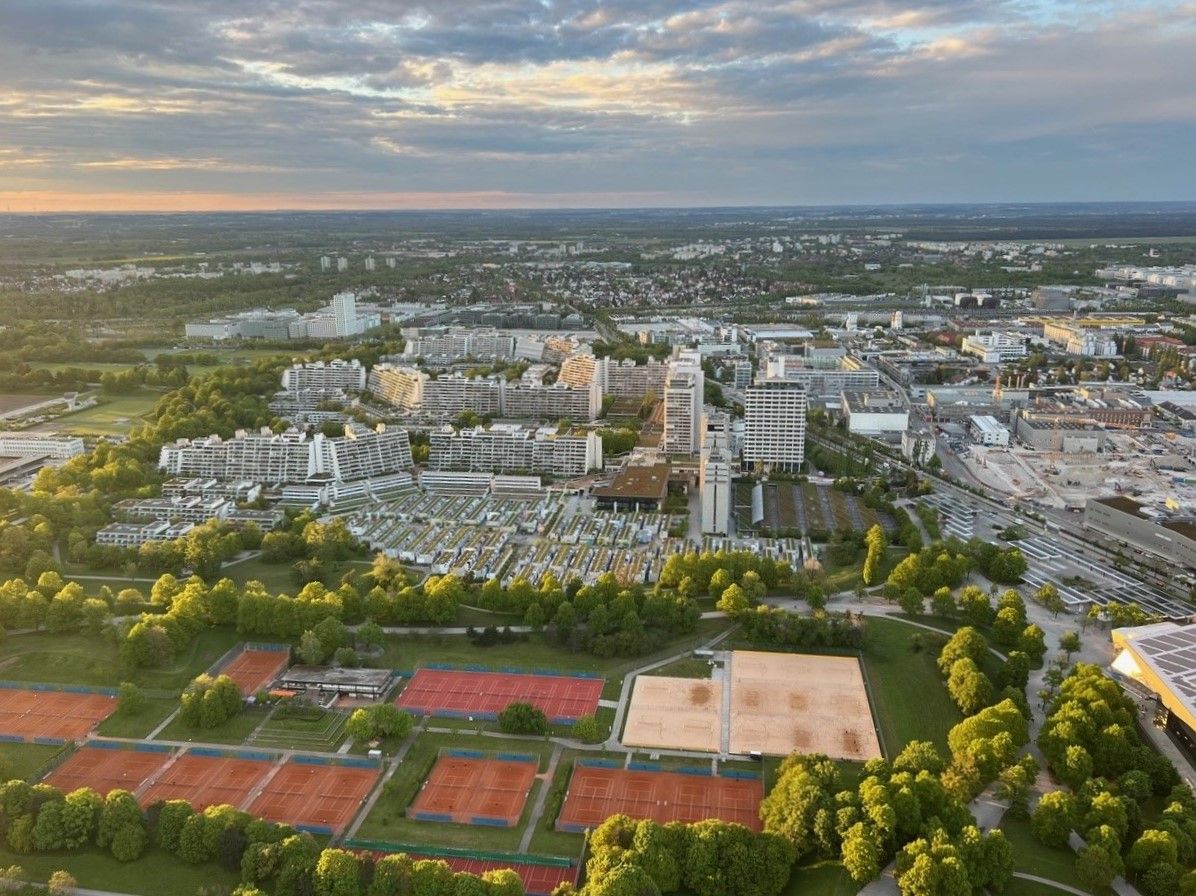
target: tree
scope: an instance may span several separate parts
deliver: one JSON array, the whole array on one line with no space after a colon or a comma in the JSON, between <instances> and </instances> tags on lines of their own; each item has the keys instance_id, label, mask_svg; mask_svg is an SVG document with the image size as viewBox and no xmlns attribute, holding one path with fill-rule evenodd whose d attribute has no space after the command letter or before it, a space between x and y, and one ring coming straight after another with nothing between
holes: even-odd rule
<instances>
[{"instance_id":1,"label":"tree","mask_svg":"<svg viewBox=\"0 0 1196 896\"><path fill-rule=\"evenodd\" d=\"M46 892L51 896L73 896L78 886L76 879L71 874L64 870L56 870L49 877L47 884Z\"/></svg>"},{"instance_id":2,"label":"tree","mask_svg":"<svg viewBox=\"0 0 1196 896\"><path fill-rule=\"evenodd\" d=\"M874 524L867 532L865 536L865 544L867 548L861 577L864 584L868 586L875 584L879 576L879 566L888 549L888 543L883 528L878 524Z\"/></svg>"},{"instance_id":3,"label":"tree","mask_svg":"<svg viewBox=\"0 0 1196 896\"><path fill-rule=\"evenodd\" d=\"M1075 871L1081 883L1086 887L1095 892L1103 891L1109 886L1117 875L1116 867L1112 858L1107 850L1101 846L1089 845L1080 852L1075 863Z\"/></svg>"},{"instance_id":4,"label":"tree","mask_svg":"<svg viewBox=\"0 0 1196 896\"><path fill-rule=\"evenodd\" d=\"M601 729L594 715L588 714L580 717L572 724L571 731L572 737L585 743L595 743L601 738Z\"/></svg>"},{"instance_id":5,"label":"tree","mask_svg":"<svg viewBox=\"0 0 1196 896\"><path fill-rule=\"evenodd\" d=\"M982 635L976 629L969 626L964 626L957 630L945 644L940 652L937 662L940 672L945 676L949 675L951 668L958 659L969 658L979 665L988 649L987 643Z\"/></svg>"},{"instance_id":6,"label":"tree","mask_svg":"<svg viewBox=\"0 0 1196 896\"><path fill-rule=\"evenodd\" d=\"M1139 875L1151 867L1158 864L1176 865L1178 861L1178 847L1174 836L1168 832L1156 829L1146 829L1131 847L1127 856L1127 867Z\"/></svg>"},{"instance_id":7,"label":"tree","mask_svg":"<svg viewBox=\"0 0 1196 896\"><path fill-rule=\"evenodd\" d=\"M194 813L189 803L183 800L169 800L162 805L158 815L155 833L157 843L164 850L171 853L177 853L179 849L182 830L186 822Z\"/></svg>"},{"instance_id":8,"label":"tree","mask_svg":"<svg viewBox=\"0 0 1196 896\"><path fill-rule=\"evenodd\" d=\"M879 873L884 852L881 835L874 827L858 821L844 833L841 850L841 861L855 883L861 885L876 878Z\"/></svg>"},{"instance_id":9,"label":"tree","mask_svg":"<svg viewBox=\"0 0 1196 896\"><path fill-rule=\"evenodd\" d=\"M142 826L142 815L140 807L132 794L125 790L115 789L106 794L96 833L96 845L103 849L109 847L120 830L129 825Z\"/></svg>"},{"instance_id":10,"label":"tree","mask_svg":"<svg viewBox=\"0 0 1196 896\"><path fill-rule=\"evenodd\" d=\"M509 705L498 714L499 729L505 733L545 735L549 730L549 722L544 712L530 703L522 702L516 702Z\"/></svg>"},{"instance_id":11,"label":"tree","mask_svg":"<svg viewBox=\"0 0 1196 896\"><path fill-rule=\"evenodd\" d=\"M114 858L122 862L129 862L138 859L144 852L148 844L148 837L144 827L141 822L125 824L117 830L111 842L111 852Z\"/></svg>"},{"instance_id":12,"label":"tree","mask_svg":"<svg viewBox=\"0 0 1196 896\"><path fill-rule=\"evenodd\" d=\"M1031 664L1030 658L1023 651L1012 650L1007 655L1001 670L1000 683L1002 687L1012 687L1020 691L1024 691L1029 679Z\"/></svg>"},{"instance_id":13,"label":"tree","mask_svg":"<svg viewBox=\"0 0 1196 896\"><path fill-rule=\"evenodd\" d=\"M118 689L118 712L122 715L136 715L143 711L148 704L148 700L143 691L136 685L130 682L122 682Z\"/></svg>"},{"instance_id":14,"label":"tree","mask_svg":"<svg viewBox=\"0 0 1196 896\"><path fill-rule=\"evenodd\" d=\"M746 613L750 608L750 603L747 595L738 584L731 584L723 591L716 604L716 609L734 618Z\"/></svg>"},{"instance_id":15,"label":"tree","mask_svg":"<svg viewBox=\"0 0 1196 896\"><path fill-rule=\"evenodd\" d=\"M909 615L921 615L924 610L924 598L920 591L915 588L906 588L901 593L897 601L903 612Z\"/></svg>"},{"instance_id":16,"label":"tree","mask_svg":"<svg viewBox=\"0 0 1196 896\"><path fill-rule=\"evenodd\" d=\"M1022 632L1017 640L1017 648L1028 655L1035 664L1040 663L1046 654L1045 635L1042 629L1036 624L1029 624Z\"/></svg>"},{"instance_id":17,"label":"tree","mask_svg":"<svg viewBox=\"0 0 1196 896\"><path fill-rule=\"evenodd\" d=\"M1043 795L1034 809L1031 820L1031 831L1036 840L1049 847L1064 848L1075 824L1078 810L1076 796L1065 791L1053 791Z\"/></svg>"},{"instance_id":18,"label":"tree","mask_svg":"<svg viewBox=\"0 0 1196 896\"><path fill-rule=\"evenodd\" d=\"M1060 648L1065 654L1069 662L1071 654L1078 652L1081 648L1081 641L1079 633L1073 631L1069 631L1060 636Z\"/></svg>"},{"instance_id":19,"label":"tree","mask_svg":"<svg viewBox=\"0 0 1196 896\"><path fill-rule=\"evenodd\" d=\"M315 896L360 896L361 859L357 854L341 849L330 848L322 850L314 871L313 880Z\"/></svg>"},{"instance_id":20,"label":"tree","mask_svg":"<svg viewBox=\"0 0 1196 896\"><path fill-rule=\"evenodd\" d=\"M308 630L301 635L298 651L298 655L302 662L308 665L321 665L328 654L315 631Z\"/></svg>"},{"instance_id":21,"label":"tree","mask_svg":"<svg viewBox=\"0 0 1196 896\"><path fill-rule=\"evenodd\" d=\"M357 629L355 636L355 641L359 649L368 653L380 647L385 642L385 634L381 626L372 620L368 620Z\"/></svg>"}]
</instances>

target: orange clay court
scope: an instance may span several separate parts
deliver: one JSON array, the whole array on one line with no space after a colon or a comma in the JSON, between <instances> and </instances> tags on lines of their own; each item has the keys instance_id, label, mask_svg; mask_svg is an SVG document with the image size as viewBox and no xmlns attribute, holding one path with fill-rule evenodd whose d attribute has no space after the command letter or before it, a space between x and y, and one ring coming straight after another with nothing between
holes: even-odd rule
<instances>
[{"instance_id":1,"label":"orange clay court","mask_svg":"<svg viewBox=\"0 0 1196 896\"><path fill-rule=\"evenodd\" d=\"M231 678L238 686L244 696L249 696L270 685L287 666L289 659L289 652L282 650L277 651L245 649L217 673Z\"/></svg>"},{"instance_id":2,"label":"orange clay court","mask_svg":"<svg viewBox=\"0 0 1196 896\"><path fill-rule=\"evenodd\" d=\"M29 740L36 738L51 738L65 741L81 739L116 709L115 697L96 694L82 694L59 691L41 691L0 688L0 734L16 736Z\"/></svg>"},{"instance_id":3,"label":"orange clay court","mask_svg":"<svg viewBox=\"0 0 1196 896\"><path fill-rule=\"evenodd\" d=\"M46 777L45 781L67 794L81 787L90 787L103 796L112 790L119 789L135 792L156 772L170 760L169 752L146 751L127 749L108 749L86 746L80 748Z\"/></svg>"},{"instance_id":4,"label":"orange clay court","mask_svg":"<svg viewBox=\"0 0 1196 896\"><path fill-rule=\"evenodd\" d=\"M882 756L859 661L856 657L745 651L733 651L730 663L730 753L747 754L756 751L766 755L787 755L792 752L823 753L834 759L865 760Z\"/></svg>"},{"instance_id":5,"label":"orange clay court","mask_svg":"<svg viewBox=\"0 0 1196 896\"><path fill-rule=\"evenodd\" d=\"M351 821L380 774L379 769L369 768L310 764L290 761L280 767L248 809L250 813L270 820L307 828L328 829L336 834Z\"/></svg>"},{"instance_id":6,"label":"orange clay court","mask_svg":"<svg viewBox=\"0 0 1196 896\"><path fill-rule=\"evenodd\" d=\"M241 807L257 784L269 773L273 763L268 761L198 755L187 753L163 769L141 795L140 801L144 807L160 801L180 799L188 801L196 811L215 805L225 804Z\"/></svg>"},{"instance_id":7,"label":"orange clay court","mask_svg":"<svg viewBox=\"0 0 1196 896\"><path fill-rule=\"evenodd\" d=\"M538 770L538 762L443 756L439 758L407 813L412 819L430 821L448 821L464 824L496 824L501 821L509 828L518 823Z\"/></svg>"},{"instance_id":8,"label":"orange clay court","mask_svg":"<svg viewBox=\"0 0 1196 896\"><path fill-rule=\"evenodd\" d=\"M693 822L712 818L742 824L756 831L760 831L759 805L763 797L763 785L760 779L742 779L577 765L573 772L568 791L556 823L557 830L574 832L595 828L611 815L622 813L636 819L649 819L663 824L671 821Z\"/></svg>"},{"instance_id":9,"label":"orange clay court","mask_svg":"<svg viewBox=\"0 0 1196 896\"><path fill-rule=\"evenodd\" d=\"M630 746L668 748L719 752L723 703L723 681L641 675L636 678L621 742Z\"/></svg>"}]
</instances>

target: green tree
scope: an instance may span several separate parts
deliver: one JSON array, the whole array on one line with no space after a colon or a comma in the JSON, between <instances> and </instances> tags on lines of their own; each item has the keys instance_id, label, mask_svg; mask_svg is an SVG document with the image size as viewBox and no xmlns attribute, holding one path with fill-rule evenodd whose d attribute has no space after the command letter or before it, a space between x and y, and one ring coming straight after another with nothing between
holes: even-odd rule
<instances>
[{"instance_id":1,"label":"green tree","mask_svg":"<svg viewBox=\"0 0 1196 896\"><path fill-rule=\"evenodd\" d=\"M301 635L298 651L298 655L302 662L308 665L321 665L329 654L314 631L308 630Z\"/></svg>"},{"instance_id":2,"label":"green tree","mask_svg":"<svg viewBox=\"0 0 1196 896\"><path fill-rule=\"evenodd\" d=\"M1081 648L1081 641L1079 633L1073 631L1069 631L1060 636L1060 648L1066 655L1069 661L1072 654L1078 652Z\"/></svg>"},{"instance_id":3,"label":"green tree","mask_svg":"<svg viewBox=\"0 0 1196 896\"><path fill-rule=\"evenodd\" d=\"M580 717L572 724L571 731L572 737L585 743L594 743L601 739L601 729L594 715L588 714Z\"/></svg>"},{"instance_id":4,"label":"green tree","mask_svg":"<svg viewBox=\"0 0 1196 896\"><path fill-rule=\"evenodd\" d=\"M879 874L884 851L881 835L874 827L858 821L843 835L841 861L855 883L861 885L876 878Z\"/></svg>"},{"instance_id":5,"label":"green tree","mask_svg":"<svg viewBox=\"0 0 1196 896\"><path fill-rule=\"evenodd\" d=\"M360 896L361 858L356 854L346 850L329 848L322 851L316 865L313 878L315 896Z\"/></svg>"},{"instance_id":6,"label":"green tree","mask_svg":"<svg viewBox=\"0 0 1196 896\"><path fill-rule=\"evenodd\" d=\"M867 548L861 577L865 585L870 586L876 583L879 577L879 566L886 554L888 547L888 542L883 528L878 524L874 524L867 532L865 536L865 544Z\"/></svg>"},{"instance_id":7,"label":"green tree","mask_svg":"<svg viewBox=\"0 0 1196 896\"><path fill-rule=\"evenodd\" d=\"M1155 829L1146 829L1132 845L1127 855L1126 865L1138 875L1157 864L1177 865L1178 861L1178 847L1174 836L1166 831Z\"/></svg>"},{"instance_id":8,"label":"green tree","mask_svg":"<svg viewBox=\"0 0 1196 896\"><path fill-rule=\"evenodd\" d=\"M144 693L136 684L129 682L123 682L119 685L117 698L118 712L122 715L136 715L142 712L148 705L148 700Z\"/></svg>"},{"instance_id":9,"label":"green tree","mask_svg":"<svg viewBox=\"0 0 1196 896\"><path fill-rule=\"evenodd\" d=\"M734 618L746 613L750 608L749 600L743 589L737 584L730 584L721 594L716 604L716 609Z\"/></svg>"},{"instance_id":10,"label":"green tree","mask_svg":"<svg viewBox=\"0 0 1196 896\"><path fill-rule=\"evenodd\" d=\"M1116 866L1113 859L1107 850L1101 846L1089 845L1078 854L1075 864L1076 875L1083 885L1094 892L1102 891L1108 888L1117 875Z\"/></svg>"},{"instance_id":11,"label":"green tree","mask_svg":"<svg viewBox=\"0 0 1196 896\"><path fill-rule=\"evenodd\" d=\"M113 857L122 862L131 862L141 857L148 844L148 836L143 825L139 821L135 823L128 823L119 828L113 836L110 847Z\"/></svg>"},{"instance_id":12,"label":"green tree","mask_svg":"<svg viewBox=\"0 0 1196 896\"><path fill-rule=\"evenodd\" d=\"M499 729L506 733L544 735L548 733L549 727L549 722L544 712L530 703L522 702L516 702L509 705L498 714Z\"/></svg>"}]
</instances>

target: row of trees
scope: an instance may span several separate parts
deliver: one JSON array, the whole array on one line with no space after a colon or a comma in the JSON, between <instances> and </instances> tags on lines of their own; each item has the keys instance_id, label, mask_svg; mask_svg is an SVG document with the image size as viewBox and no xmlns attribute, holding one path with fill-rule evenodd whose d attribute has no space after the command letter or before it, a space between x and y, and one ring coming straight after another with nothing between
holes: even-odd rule
<instances>
[{"instance_id":1,"label":"row of trees","mask_svg":"<svg viewBox=\"0 0 1196 896\"><path fill-rule=\"evenodd\" d=\"M762 606L740 616L742 636L755 646L786 650L814 647L833 647L862 649L866 636L866 621L847 613L841 614L817 612L811 617L772 607Z\"/></svg>"},{"instance_id":2,"label":"row of trees","mask_svg":"<svg viewBox=\"0 0 1196 896\"><path fill-rule=\"evenodd\" d=\"M586 881L580 896L658 896L683 891L699 896L776 896L787 885L796 850L782 837L768 833L757 834L742 825L713 820L687 824L677 822L661 825L651 821L636 821L625 815L613 815L596 828L589 839L590 857L586 866Z\"/></svg>"},{"instance_id":3,"label":"row of trees","mask_svg":"<svg viewBox=\"0 0 1196 896\"><path fill-rule=\"evenodd\" d=\"M1073 790L1044 794L1033 812L1032 825L1034 836L1046 845L1064 847L1074 829L1086 842L1076 858L1077 875L1088 887L1105 888L1117 875L1129 874L1145 896L1157 896L1196 891L1196 797L1182 785L1172 764L1141 741L1136 725L1134 705L1115 682L1094 665L1079 663L1060 685L1037 741L1055 776ZM1142 811L1146 802L1163 796L1164 810L1148 823Z\"/></svg>"}]
</instances>

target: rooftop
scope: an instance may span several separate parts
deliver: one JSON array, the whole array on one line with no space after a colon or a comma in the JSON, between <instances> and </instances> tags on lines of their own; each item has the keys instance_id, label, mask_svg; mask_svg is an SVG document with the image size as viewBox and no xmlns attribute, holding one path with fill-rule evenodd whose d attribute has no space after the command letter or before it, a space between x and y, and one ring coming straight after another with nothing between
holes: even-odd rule
<instances>
[{"instance_id":1,"label":"rooftop","mask_svg":"<svg viewBox=\"0 0 1196 896\"><path fill-rule=\"evenodd\" d=\"M594 497L632 500L636 499L661 501L666 497L668 486L669 464L656 464L648 466L633 466L627 467L617 473L609 485L595 487L592 491Z\"/></svg>"}]
</instances>

